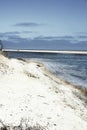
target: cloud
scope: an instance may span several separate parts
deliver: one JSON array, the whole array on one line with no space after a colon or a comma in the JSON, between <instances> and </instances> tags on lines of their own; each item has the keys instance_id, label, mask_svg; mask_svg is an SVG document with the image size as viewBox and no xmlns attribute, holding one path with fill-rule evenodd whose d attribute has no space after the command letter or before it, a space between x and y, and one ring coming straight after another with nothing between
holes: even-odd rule
<instances>
[{"instance_id":1,"label":"cloud","mask_svg":"<svg viewBox=\"0 0 87 130\"><path fill-rule=\"evenodd\" d=\"M42 24L33 22L20 22L22 23L17 23L12 26L19 27L35 27L44 25L46 24Z\"/></svg>"},{"instance_id":2,"label":"cloud","mask_svg":"<svg viewBox=\"0 0 87 130\"><path fill-rule=\"evenodd\" d=\"M4 33L0 32L0 36L4 36L17 35L23 34L34 33L31 31L20 31L22 32L18 31L14 31L10 32L2 32Z\"/></svg>"},{"instance_id":3,"label":"cloud","mask_svg":"<svg viewBox=\"0 0 87 130\"><path fill-rule=\"evenodd\" d=\"M34 33L31 31L14 31L10 32L0 32L0 39L3 40L9 39L10 40L16 41L19 40L17 41L21 40L22 36L27 34Z\"/></svg>"},{"instance_id":4,"label":"cloud","mask_svg":"<svg viewBox=\"0 0 87 130\"><path fill-rule=\"evenodd\" d=\"M76 32L75 35L87 35L87 32Z\"/></svg>"},{"instance_id":5,"label":"cloud","mask_svg":"<svg viewBox=\"0 0 87 130\"><path fill-rule=\"evenodd\" d=\"M26 34L33 33L35 32L29 31L22 31L22 33Z\"/></svg>"},{"instance_id":6,"label":"cloud","mask_svg":"<svg viewBox=\"0 0 87 130\"><path fill-rule=\"evenodd\" d=\"M75 40L73 36L41 36L37 37L34 39L39 40L71 40L69 41Z\"/></svg>"},{"instance_id":7,"label":"cloud","mask_svg":"<svg viewBox=\"0 0 87 130\"><path fill-rule=\"evenodd\" d=\"M0 33L0 37L3 41L4 47L8 48L23 49L41 49L56 50L85 50L87 47L87 40L83 41L85 40L80 38L84 37L82 38L87 37L86 35L82 36L84 35L80 35L78 36L80 37L76 40L74 36L67 36L69 35L65 36L43 36L41 35L32 39L27 37L27 38L20 34L32 33L32 31L15 31L11 32L8 32ZM80 39L82 40L77 40Z\"/></svg>"},{"instance_id":8,"label":"cloud","mask_svg":"<svg viewBox=\"0 0 87 130\"><path fill-rule=\"evenodd\" d=\"M21 33L18 31L14 31L12 32L8 32L2 33L5 35L17 35Z\"/></svg>"},{"instance_id":9,"label":"cloud","mask_svg":"<svg viewBox=\"0 0 87 130\"><path fill-rule=\"evenodd\" d=\"M84 35L80 36L77 37L80 38L87 39L87 34L86 36Z\"/></svg>"},{"instance_id":10,"label":"cloud","mask_svg":"<svg viewBox=\"0 0 87 130\"><path fill-rule=\"evenodd\" d=\"M49 50L86 50L87 46L87 41L79 41L76 43L72 43L71 41L67 40L61 40L63 39L59 40L50 40L36 39L38 38L31 39L19 37L9 37L9 38L8 40L4 40L3 43L5 48L20 49L36 49L40 50L38 49Z\"/></svg>"},{"instance_id":11,"label":"cloud","mask_svg":"<svg viewBox=\"0 0 87 130\"><path fill-rule=\"evenodd\" d=\"M0 37L7 37L11 35L19 35L21 33L17 31L12 31L14 32L2 32L4 33L0 32Z\"/></svg>"}]
</instances>

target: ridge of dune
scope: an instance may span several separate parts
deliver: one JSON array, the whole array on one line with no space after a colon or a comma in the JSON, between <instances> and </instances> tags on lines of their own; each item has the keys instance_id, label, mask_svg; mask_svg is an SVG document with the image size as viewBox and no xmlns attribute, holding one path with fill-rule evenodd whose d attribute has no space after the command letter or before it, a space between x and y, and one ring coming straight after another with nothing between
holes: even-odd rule
<instances>
[{"instance_id":1,"label":"ridge of dune","mask_svg":"<svg viewBox=\"0 0 87 130\"><path fill-rule=\"evenodd\" d=\"M87 130L87 97L86 93L84 94L83 92L69 84L64 82L57 77L52 74L45 67L42 63L40 63L33 61L26 61L18 59L9 59L0 54L0 126L3 127L3 123L5 126L9 126L8 129L14 129L14 125L18 130L19 128L20 122L23 128L24 129L31 128L28 130L37 130L37 126L39 130Z\"/></svg>"}]
</instances>

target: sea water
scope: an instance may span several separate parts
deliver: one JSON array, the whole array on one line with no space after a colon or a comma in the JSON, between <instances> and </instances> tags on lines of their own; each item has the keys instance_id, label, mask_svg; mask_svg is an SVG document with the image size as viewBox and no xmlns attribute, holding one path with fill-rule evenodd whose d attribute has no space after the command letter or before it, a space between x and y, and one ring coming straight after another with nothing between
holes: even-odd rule
<instances>
[{"instance_id":1,"label":"sea water","mask_svg":"<svg viewBox=\"0 0 87 130\"><path fill-rule=\"evenodd\" d=\"M82 87L86 87L87 89L87 55L83 54L85 55L77 54L62 54L54 53L56 54L48 53L29 53L31 52L27 53L15 52L10 52L9 55L9 57L16 58L24 58L28 60L31 59L44 63L45 65L50 71L58 76L63 79L75 85L81 86Z\"/></svg>"}]
</instances>

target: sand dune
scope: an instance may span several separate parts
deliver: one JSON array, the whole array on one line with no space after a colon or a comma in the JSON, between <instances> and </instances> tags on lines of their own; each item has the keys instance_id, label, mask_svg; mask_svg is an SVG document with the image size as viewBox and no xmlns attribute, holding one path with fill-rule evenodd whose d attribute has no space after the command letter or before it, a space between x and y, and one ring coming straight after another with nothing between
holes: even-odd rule
<instances>
[{"instance_id":1,"label":"sand dune","mask_svg":"<svg viewBox=\"0 0 87 130\"><path fill-rule=\"evenodd\" d=\"M80 90L65 82L52 74L45 68L43 64L37 62L31 61L26 61L15 59L9 59L1 55L0 56L0 127L5 127L6 125L8 129L20 129L19 125L20 126L24 129L35 130L87 130L87 101L86 92L85 94L80 91Z\"/></svg>"}]
</instances>

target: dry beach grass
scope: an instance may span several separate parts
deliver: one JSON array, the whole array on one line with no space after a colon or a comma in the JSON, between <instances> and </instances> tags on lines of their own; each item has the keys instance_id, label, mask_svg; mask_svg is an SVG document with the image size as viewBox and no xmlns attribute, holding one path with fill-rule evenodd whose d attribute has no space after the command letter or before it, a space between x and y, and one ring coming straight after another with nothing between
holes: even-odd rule
<instances>
[{"instance_id":1,"label":"dry beach grass","mask_svg":"<svg viewBox=\"0 0 87 130\"><path fill-rule=\"evenodd\" d=\"M33 61L27 61L19 59L9 59L5 57L2 55L0 55L0 126L1 130L54 130L87 130L87 91L72 85L69 83L64 81L53 74L47 70L43 64Z\"/></svg>"}]
</instances>

